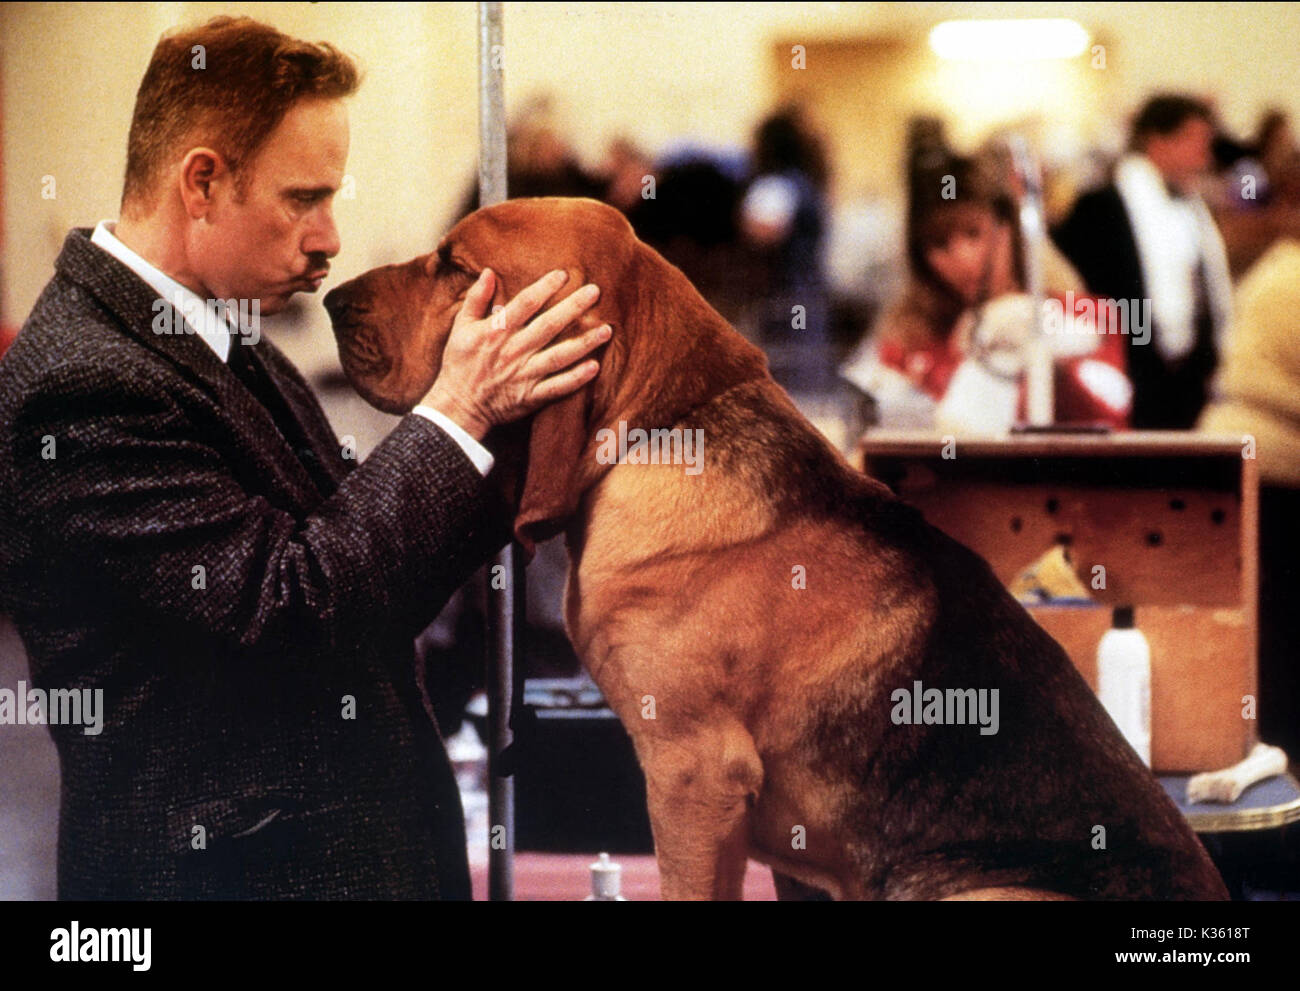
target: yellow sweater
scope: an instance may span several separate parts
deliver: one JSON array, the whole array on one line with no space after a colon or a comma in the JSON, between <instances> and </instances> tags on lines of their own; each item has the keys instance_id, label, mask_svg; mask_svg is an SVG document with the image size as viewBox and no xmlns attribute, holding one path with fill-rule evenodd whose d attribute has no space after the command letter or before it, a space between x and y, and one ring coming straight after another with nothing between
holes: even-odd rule
<instances>
[{"instance_id":1,"label":"yellow sweater","mask_svg":"<svg viewBox=\"0 0 1300 991\"><path fill-rule=\"evenodd\" d=\"M1300 488L1300 240L1280 240L1261 257L1239 284L1234 310L1234 322L1224 362L1215 384L1215 398L1202 414L1198 427L1201 431L1254 437L1262 483Z\"/></svg>"}]
</instances>

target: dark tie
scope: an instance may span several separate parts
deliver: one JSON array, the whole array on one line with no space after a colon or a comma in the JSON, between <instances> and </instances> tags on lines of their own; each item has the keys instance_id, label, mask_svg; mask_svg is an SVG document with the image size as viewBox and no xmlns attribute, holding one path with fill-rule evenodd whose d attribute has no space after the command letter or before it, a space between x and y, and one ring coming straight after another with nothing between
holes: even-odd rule
<instances>
[{"instance_id":1,"label":"dark tie","mask_svg":"<svg viewBox=\"0 0 1300 991\"><path fill-rule=\"evenodd\" d=\"M322 466L304 428L275 380L275 374L262 358L256 345L244 344L241 335L232 335L228 363L231 370L260 404L267 410L282 436L294 451L319 488L327 493L335 489L335 483Z\"/></svg>"},{"instance_id":2,"label":"dark tie","mask_svg":"<svg viewBox=\"0 0 1300 991\"><path fill-rule=\"evenodd\" d=\"M1206 264L1203 255L1198 258L1193 278L1194 312L1193 324L1195 329L1197 347L1215 348L1215 316L1212 305Z\"/></svg>"}]
</instances>

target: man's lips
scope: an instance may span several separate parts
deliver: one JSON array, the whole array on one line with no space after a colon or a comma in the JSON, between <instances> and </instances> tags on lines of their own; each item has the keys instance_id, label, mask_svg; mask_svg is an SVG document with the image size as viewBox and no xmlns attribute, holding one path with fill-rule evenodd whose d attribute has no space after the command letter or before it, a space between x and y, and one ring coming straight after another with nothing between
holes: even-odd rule
<instances>
[{"instance_id":1,"label":"man's lips","mask_svg":"<svg viewBox=\"0 0 1300 991\"><path fill-rule=\"evenodd\" d=\"M296 280L294 284L302 287L307 291L314 292L318 290L323 281L328 276L328 269L308 273Z\"/></svg>"}]
</instances>

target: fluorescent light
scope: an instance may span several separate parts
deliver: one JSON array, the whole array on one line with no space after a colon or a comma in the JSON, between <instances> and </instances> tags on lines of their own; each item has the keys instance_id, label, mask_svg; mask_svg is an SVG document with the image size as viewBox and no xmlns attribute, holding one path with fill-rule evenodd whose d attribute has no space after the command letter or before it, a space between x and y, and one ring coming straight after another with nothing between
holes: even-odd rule
<instances>
[{"instance_id":1,"label":"fluorescent light","mask_svg":"<svg viewBox=\"0 0 1300 991\"><path fill-rule=\"evenodd\" d=\"M932 49L940 58L958 60L1020 60L1073 58L1086 50L1089 40L1088 31L1071 19L1054 18L1050 19L986 20L946 21L931 29L929 40Z\"/></svg>"}]
</instances>

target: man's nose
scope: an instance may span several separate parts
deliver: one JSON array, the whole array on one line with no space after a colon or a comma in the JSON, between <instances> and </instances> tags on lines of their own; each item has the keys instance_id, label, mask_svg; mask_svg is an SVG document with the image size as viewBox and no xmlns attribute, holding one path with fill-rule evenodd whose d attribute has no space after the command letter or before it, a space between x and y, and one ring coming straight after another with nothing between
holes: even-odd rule
<instances>
[{"instance_id":1,"label":"man's nose","mask_svg":"<svg viewBox=\"0 0 1300 991\"><path fill-rule=\"evenodd\" d=\"M329 205L324 205L319 214L319 220L306 235L302 248L304 254L313 255L322 255L329 259L336 256L341 249L341 240Z\"/></svg>"}]
</instances>

